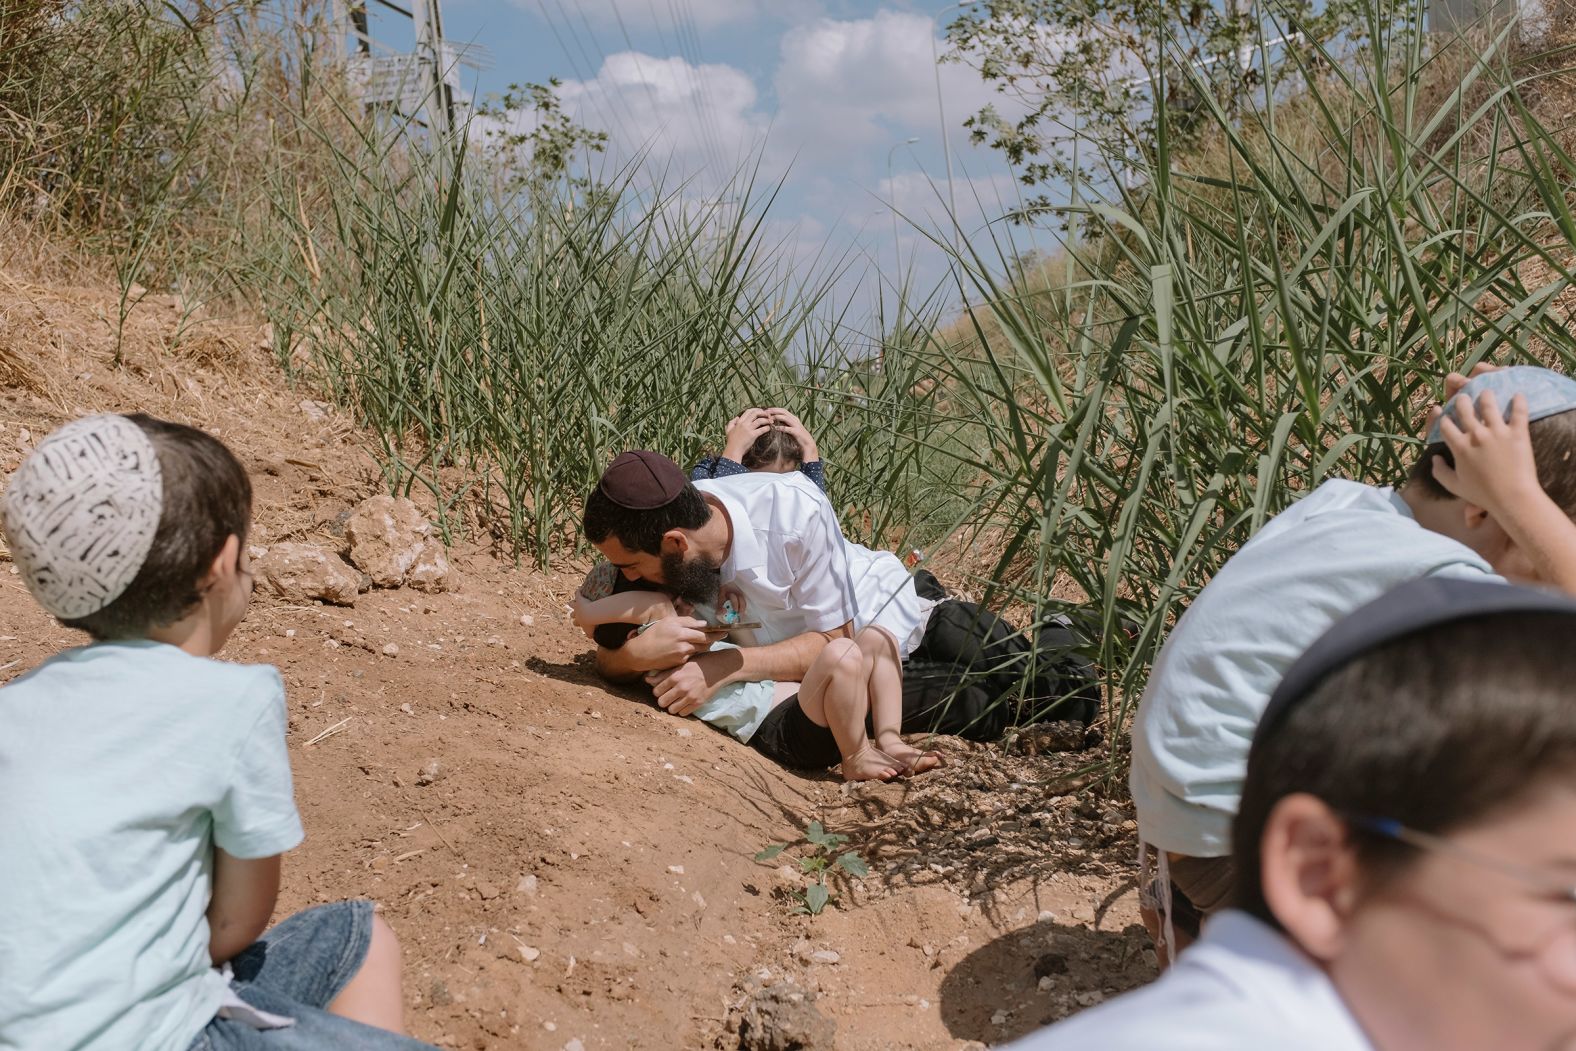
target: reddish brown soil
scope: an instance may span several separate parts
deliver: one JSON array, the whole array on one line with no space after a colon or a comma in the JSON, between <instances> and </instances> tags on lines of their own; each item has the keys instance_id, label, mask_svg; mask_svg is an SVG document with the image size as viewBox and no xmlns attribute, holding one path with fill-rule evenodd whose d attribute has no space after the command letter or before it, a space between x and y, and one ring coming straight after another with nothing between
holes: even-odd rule
<instances>
[{"instance_id":1,"label":"reddish brown soil","mask_svg":"<svg viewBox=\"0 0 1576 1051\"><path fill-rule=\"evenodd\" d=\"M1153 960L1135 916L1128 807L1068 793L1069 772L1103 757L1103 750L1040 755L948 742L949 767L911 783L846 789L833 776L805 777L784 771L700 722L670 718L635 693L607 690L560 606L578 578L572 563L549 575L521 568L463 539L452 552L462 586L450 594L374 590L350 609L281 603L259 595L225 657L277 664L290 687L290 744L308 840L288 859L280 912L353 895L376 899L404 941L410 1026L417 1035L449 1048L737 1047L739 1010L756 989L791 979L835 1025L837 1049L926 1048L1001 1042L1152 977ZM255 325L181 318L181 304L152 295L131 314L122 366L112 367L115 292L101 281L32 266L0 271L0 472L8 476L32 442L60 422L86 412L142 410L202 426L222 436L246 461L258 490L254 544L297 538L336 544L337 517L380 488L367 440L344 418L288 388L261 349ZM845 835L871 865L870 877L839 886L837 903L817 918L791 915L789 892L803 882L784 861L754 862L761 847L797 838L812 818ZM0 550L0 682L80 639L39 612ZM418 776L435 759L437 778Z\"/></svg>"}]
</instances>

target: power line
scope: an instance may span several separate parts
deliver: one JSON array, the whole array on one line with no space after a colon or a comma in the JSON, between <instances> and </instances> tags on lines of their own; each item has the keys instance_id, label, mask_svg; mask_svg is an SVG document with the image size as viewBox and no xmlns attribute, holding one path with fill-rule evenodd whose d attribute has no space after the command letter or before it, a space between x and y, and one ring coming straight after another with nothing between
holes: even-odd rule
<instances>
[{"instance_id":1,"label":"power line","mask_svg":"<svg viewBox=\"0 0 1576 1051\"><path fill-rule=\"evenodd\" d=\"M547 10L545 0L538 0L538 8L543 20L548 26L570 66L577 80L584 84L592 84L595 77L587 77L581 68L559 30L557 25ZM616 119L616 113L611 114L605 110L597 96L598 92L594 88L585 93L585 97L595 110L604 130L611 131L616 127L621 138L627 138L628 133L622 120Z\"/></svg>"}]
</instances>

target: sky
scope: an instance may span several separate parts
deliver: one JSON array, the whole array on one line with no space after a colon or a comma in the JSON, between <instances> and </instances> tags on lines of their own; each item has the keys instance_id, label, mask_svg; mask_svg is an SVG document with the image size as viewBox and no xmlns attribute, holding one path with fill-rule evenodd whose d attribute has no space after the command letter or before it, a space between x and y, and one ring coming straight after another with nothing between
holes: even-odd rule
<instances>
[{"instance_id":1,"label":"sky","mask_svg":"<svg viewBox=\"0 0 1576 1051\"><path fill-rule=\"evenodd\" d=\"M816 259L849 257L860 275L872 264L888 276L912 268L916 288L929 288L946 277L945 255L913 223L946 236L948 185L933 54L946 51L942 34L952 6L891 0L444 0L442 14L450 42L482 44L490 61L486 70L461 70L462 92L478 98L513 84L559 77L564 108L577 122L609 134L606 163L618 166L644 149L652 166L692 180L692 192L704 196L742 165L759 158L763 182L784 181L771 211L769 230L799 267L812 268ZM970 145L961 121L987 103L1004 101L971 68L946 62L940 66L941 100L953 161L952 192L963 231L976 234L1017 202L1017 185L1007 165L988 147ZM372 36L397 45L409 39L410 23L372 3ZM996 224L1001 236L1014 238L1018 250L1051 247L1051 235Z\"/></svg>"}]
</instances>

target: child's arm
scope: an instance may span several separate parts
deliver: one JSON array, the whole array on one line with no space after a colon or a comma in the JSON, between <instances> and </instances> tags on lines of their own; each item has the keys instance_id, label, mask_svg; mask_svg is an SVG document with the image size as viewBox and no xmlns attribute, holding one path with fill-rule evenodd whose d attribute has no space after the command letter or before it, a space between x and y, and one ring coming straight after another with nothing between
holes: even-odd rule
<instances>
[{"instance_id":1,"label":"child's arm","mask_svg":"<svg viewBox=\"0 0 1576 1051\"><path fill-rule=\"evenodd\" d=\"M278 855L255 859L238 859L214 847L213 890L206 917L210 928L209 954L214 965L223 964L255 941L265 930L274 910L279 889L282 858Z\"/></svg>"},{"instance_id":2,"label":"child's arm","mask_svg":"<svg viewBox=\"0 0 1576 1051\"><path fill-rule=\"evenodd\" d=\"M1542 582L1576 595L1576 525L1551 499L1538 482L1529 431L1525 397L1518 394L1512 401L1509 421L1505 419L1492 392L1484 392L1475 408L1463 394L1455 403L1460 424L1446 415L1440 419L1441 435L1456 461L1453 468L1436 456L1431 467L1435 478L1457 497L1484 509L1519 547Z\"/></svg>"},{"instance_id":3,"label":"child's arm","mask_svg":"<svg viewBox=\"0 0 1576 1051\"><path fill-rule=\"evenodd\" d=\"M628 622L637 624L663 617L675 616L676 611L671 598L661 592L647 591L628 591L614 594L601 599L591 600L578 593L572 598L570 605L572 622L590 637L594 628L603 624Z\"/></svg>"}]
</instances>

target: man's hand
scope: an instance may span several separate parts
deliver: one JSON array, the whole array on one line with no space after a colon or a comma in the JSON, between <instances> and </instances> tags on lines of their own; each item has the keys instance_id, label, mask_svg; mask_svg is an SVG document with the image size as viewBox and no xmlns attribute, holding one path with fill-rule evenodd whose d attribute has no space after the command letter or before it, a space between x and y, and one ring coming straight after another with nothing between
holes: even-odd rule
<instances>
[{"instance_id":1,"label":"man's hand","mask_svg":"<svg viewBox=\"0 0 1576 1051\"><path fill-rule=\"evenodd\" d=\"M658 706L676 716L685 717L690 715L713 696L719 688L730 681L730 674L738 670L737 650L706 653L675 668L648 673L646 680L653 688Z\"/></svg>"},{"instance_id":2,"label":"man's hand","mask_svg":"<svg viewBox=\"0 0 1576 1051\"><path fill-rule=\"evenodd\" d=\"M592 601L577 591L566 606L569 611L571 621L575 626L584 632L588 639L594 639L593 630L597 625L587 622L584 618L586 609Z\"/></svg>"},{"instance_id":3,"label":"man's hand","mask_svg":"<svg viewBox=\"0 0 1576 1051\"><path fill-rule=\"evenodd\" d=\"M727 425L725 443L722 456L735 462L742 462L742 458L760 435L765 433L772 428L772 419L768 410L751 407L730 421Z\"/></svg>"},{"instance_id":4,"label":"man's hand","mask_svg":"<svg viewBox=\"0 0 1576 1051\"><path fill-rule=\"evenodd\" d=\"M1492 392L1486 390L1475 407L1466 395L1458 395L1454 401L1459 424L1447 415L1440 419L1441 435L1456 461L1453 468L1440 457L1434 457L1431 467L1434 478L1452 494L1489 512L1497 520L1504 521L1507 509L1541 495L1528 427L1528 415L1525 397L1519 393L1512 399L1510 417L1507 422Z\"/></svg>"},{"instance_id":5,"label":"man's hand","mask_svg":"<svg viewBox=\"0 0 1576 1051\"><path fill-rule=\"evenodd\" d=\"M653 622L650 627L626 643L626 648L634 646L639 659L645 664L648 671L674 668L696 655L708 650L715 639L722 637L724 633L708 627L705 621L692 617L670 617Z\"/></svg>"},{"instance_id":6,"label":"man's hand","mask_svg":"<svg viewBox=\"0 0 1576 1051\"><path fill-rule=\"evenodd\" d=\"M785 408L774 407L766 410L772 423L794 437L799 442L802 452L803 462L808 463L820 460L817 443L800 419L793 413Z\"/></svg>"}]
</instances>

